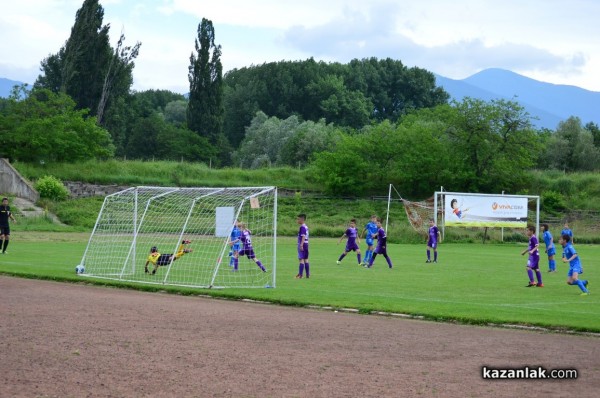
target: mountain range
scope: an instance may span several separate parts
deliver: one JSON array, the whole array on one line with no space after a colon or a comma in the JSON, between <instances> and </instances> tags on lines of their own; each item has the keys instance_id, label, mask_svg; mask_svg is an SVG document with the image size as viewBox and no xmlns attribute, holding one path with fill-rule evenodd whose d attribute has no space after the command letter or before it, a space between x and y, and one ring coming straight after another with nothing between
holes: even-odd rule
<instances>
[{"instance_id":1,"label":"mountain range","mask_svg":"<svg viewBox=\"0 0 600 398\"><path fill-rule=\"evenodd\" d=\"M489 101L495 99L503 99L517 101L532 117L532 123L539 128L556 129L559 122L567 119L572 116L578 116L584 125L590 121L600 125L600 92L589 91L575 86L553 84L532 79L504 69L493 68L484 70L462 80L458 80L436 75L436 84L443 87L450 94L451 98L460 101L466 97ZM8 97L13 86L23 83L0 77L0 97Z\"/></svg>"},{"instance_id":2,"label":"mountain range","mask_svg":"<svg viewBox=\"0 0 600 398\"><path fill-rule=\"evenodd\" d=\"M600 125L600 92L589 91L576 86L560 85L538 81L507 70L493 68L487 69L461 80L456 80L436 75L436 84L443 87L450 94L451 98L459 101L467 97L489 101L493 99L503 99L517 101L533 118L532 123L539 128L556 129L559 122L567 119L572 116L578 116L584 125L590 121Z\"/></svg>"}]
</instances>

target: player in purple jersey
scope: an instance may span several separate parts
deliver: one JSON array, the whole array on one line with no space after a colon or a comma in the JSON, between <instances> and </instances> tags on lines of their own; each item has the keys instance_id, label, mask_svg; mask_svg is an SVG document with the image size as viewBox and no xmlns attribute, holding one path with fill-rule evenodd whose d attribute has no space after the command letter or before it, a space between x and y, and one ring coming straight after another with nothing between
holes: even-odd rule
<instances>
[{"instance_id":1,"label":"player in purple jersey","mask_svg":"<svg viewBox=\"0 0 600 398\"><path fill-rule=\"evenodd\" d=\"M358 265L361 265L361 253L359 247L359 243L358 232L356 228L356 219L351 219L348 227L338 242L338 245L342 240L345 236L347 239L345 250L340 256L336 264L340 264L343 258L351 251L355 251L357 255Z\"/></svg>"},{"instance_id":2,"label":"player in purple jersey","mask_svg":"<svg viewBox=\"0 0 600 398\"><path fill-rule=\"evenodd\" d=\"M534 226L527 226L526 233L529 238L528 248L524 250L521 254L529 253L529 256L526 269L528 274L529 280L529 284L525 287L543 287L542 279L542 275L539 269L539 262L540 258L539 249L539 243L537 238L535 235L535 230L536 230ZM534 270L537 280L537 284L534 280Z\"/></svg>"},{"instance_id":3,"label":"player in purple jersey","mask_svg":"<svg viewBox=\"0 0 600 398\"><path fill-rule=\"evenodd\" d=\"M246 225L244 223L240 222L238 226L241 232L240 239L243 248L239 252L239 256L247 256L247 258L253 260L260 269L264 272L266 272L266 269L259 259L257 259L252 245L251 231L247 229ZM234 271L237 271L238 267L238 263L236 261L234 264Z\"/></svg>"},{"instance_id":4,"label":"player in purple jersey","mask_svg":"<svg viewBox=\"0 0 600 398\"><path fill-rule=\"evenodd\" d=\"M377 255L380 254L384 256L387 262L390 269L394 266L393 265L387 253L387 236L385 231L382 226L380 218L377 218L376 222L378 229L377 233L373 237L377 239L378 243L371 259L368 264L367 268L371 268Z\"/></svg>"},{"instance_id":5,"label":"player in purple jersey","mask_svg":"<svg viewBox=\"0 0 600 398\"><path fill-rule=\"evenodd\" d=\"M304 271L306 271L306 278L310 278L309 259L309 231L307 226L305 222L306 220L306 214L299 214L297 217L297 222L300 226L298 234L298 245L297 247L299 263L299 271L295 278L302 279Z\"/></svg>"},{"instance_id":6,"label":"player in purple jersey","mask_svg":"<svg viewBox=\"0 0 600 398\"><path fill-rule=\"evenodd\" d=\"M438 228L435 224L433 218L428 221L430 226L428 231L427 252L427 258L426 263L431 263L431 257L430 253L433 248L434 254L434 258L433 263L437 263L438 252L437 251L438 241L438 237L441 244L441 234Z\"/></svg>"}]
</instances>

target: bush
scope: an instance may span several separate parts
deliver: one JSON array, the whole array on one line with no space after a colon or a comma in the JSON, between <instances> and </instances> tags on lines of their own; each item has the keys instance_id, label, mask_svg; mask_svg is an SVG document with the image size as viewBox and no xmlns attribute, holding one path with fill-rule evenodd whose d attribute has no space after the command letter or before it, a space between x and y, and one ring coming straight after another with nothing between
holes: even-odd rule
<instances>
[{"instance_id":1,"label":"bush","mask_svg":"<svg viewBox=\"0 0 600 398\"><path fill-rule=\"evenodd\" d=\"M567 207L566 202L564 197L561 193L554 191L544 191L541 196L542 196L542 206L543 210L549 213L555 214L564 211Z\"/></svg>"},{"instance_id":2,"label":"bush","mask_svg":"<svg viewBox=\"0 0 600 398\"><path fill-rule=\"evenodd\" d=\"M60 180L55 177L50 175L45 175L47 176L42 177L36 182L35 187L39 193L41 198L49 199L57 201L65 200L69 195L69 191L63 184Z\"/></svg>"}]
</instances>

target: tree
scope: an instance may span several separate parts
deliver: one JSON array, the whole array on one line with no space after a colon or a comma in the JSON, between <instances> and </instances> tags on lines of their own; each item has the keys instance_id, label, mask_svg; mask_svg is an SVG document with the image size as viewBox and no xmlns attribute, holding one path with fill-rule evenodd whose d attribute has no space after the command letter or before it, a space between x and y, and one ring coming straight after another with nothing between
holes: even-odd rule
<instances>
[{"instance_id":1,"label":"tree","mask_svg":"<svg viewBox=\"0 0 600 398\"><path fill-rule=\"evenodd\" d=\"M566 120L560 122L553 137L550 138L547 147L547 159L549 159L549 166L560 170L569 171L582 171L597 170L600 166L600 149L594 145L593 125L591 131L583 127L581 120L577 117L572 116Z\"/></svg>"},{"instance_id":2,"label":"tree","mask_svg":"<svg viewBox=\"0 0 600 398\"><path fill-rule=\"evenodd\" d=\"M70 36L57 54L50 55L41 62L41 74L36 81L34 87L39 88L46 88L56 92L66 93L74 99L78 109L88 109L91 115L96 116L99 124L103 124L105 111L112 101L128 93L132 83L133 60L137 57L141 42L132 47L124 46L125 37L122 33L115 50L111 48L109 41L110 25L103 25L104 10L97 0L85 0L76 14L75 22L71 30Z\"/></svg>"},{"instance_id":3,"label":"tree","mask_svg":"<svg viewBox=\"0 0 600 398\"><path fill-rule=\"evenodd\" d=\"M89 117L86 110L76 110L74 101L67 95L63 93L55 93L46 89L34 89L27 98L20 100L11 100L8 106L0 115L0 132L3 138L2 155L12 159L26 162L39 161L74 162L91 158L107 158L113 156L114 148L109 133L104 129L98 126L94 117Z\"/></svg>"},{"instance_id":4,"label":"tree","mask_svg":"<svg viewBox=\"0 0 600 398\"><path fill-rule=\"evenodd\" d=\"M456 111L450 114L449 127L446 133L449 139L450 149L462 154L461 189L473 192L499 192L503 190L510 190L523 185L525 177L525 171L532 167L539 155L540 146L535 131L531 125L529 114L516 102L504 100L493 100L489 102L467 97L461 102L453 102L453 106Z\"/></svg>"},{"instance_id":5,"label":"tree","mask_svg":"<svg viewBox=\"0 0 600 398\"><path fill-rule=\"evenodd\" d=\"M197 29L198 36L195 40L195 48L197 55L192 52L191 56L188 76L190 88L187 116L188 128L203 137L207 138L210 143L224 152L228 151L228 145L222 149L225 140L223 133L224 114L223 99L222 65L220 60L221 52L221 45L215 45L215 32L211 21L203 18ZM224 160L225 154L223 152L220 160Z\"/></svg>"}]
</instances>

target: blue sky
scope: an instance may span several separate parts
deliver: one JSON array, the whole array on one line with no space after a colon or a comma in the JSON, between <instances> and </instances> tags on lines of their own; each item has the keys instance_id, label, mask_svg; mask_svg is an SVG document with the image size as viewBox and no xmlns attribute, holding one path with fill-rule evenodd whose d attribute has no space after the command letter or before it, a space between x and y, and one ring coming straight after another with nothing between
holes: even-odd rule
<instances>
[{"instance_id":1,"label":"blue sky","mask_svg":"<svg viewBox=\"0 0 600 398\"><path fill-rule=\"evenodd\" d=\"M203 17L213 22L217 44L221 45L224 70L282 60L303 60L310 57L328 62L348 62L353 59L370 57L398 59L408 67L417 66L450 78L461 79L487 68L504 68L541 81L573 85L600 93L600 1L592 0L453 0L214 0L99 0L105 11L104 23L110 23L113 47L123 29L128 44L143 42L134 72L134 90L165 89L183 93L188 91L187 70L198 26ZM0 77L32 83L39 73L39 64L43 58L58 51L68 37L77 12L84 0L1 0L0 27Z\"/></svg>"}]
</instances>

